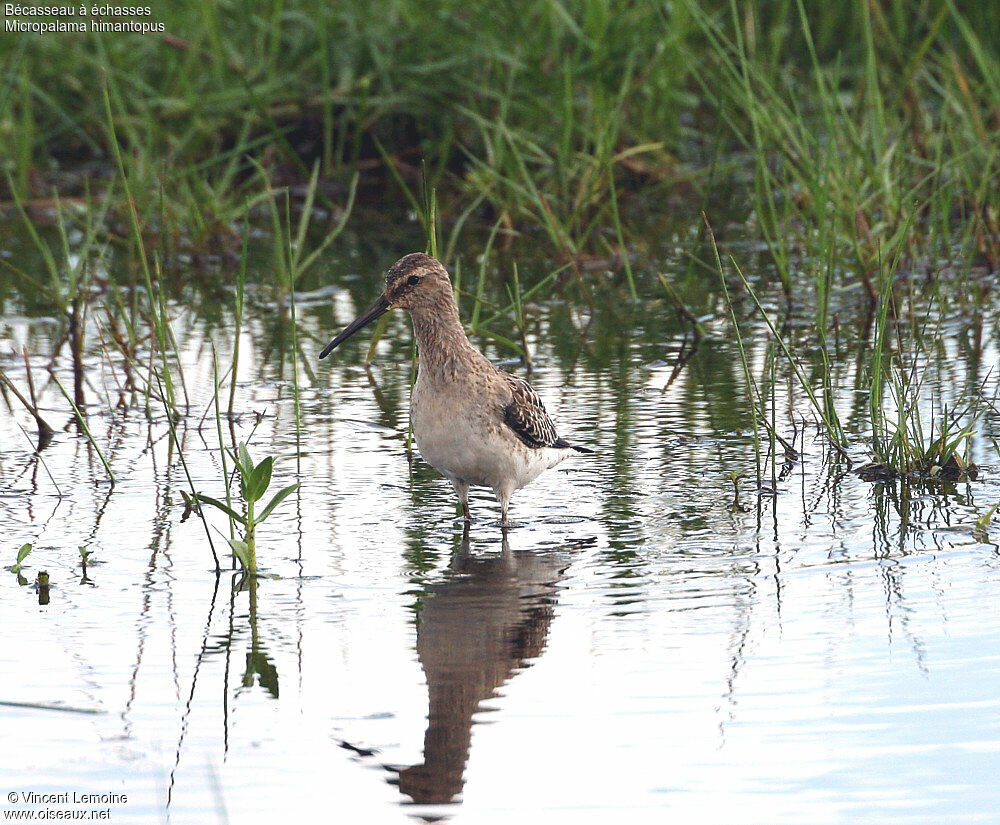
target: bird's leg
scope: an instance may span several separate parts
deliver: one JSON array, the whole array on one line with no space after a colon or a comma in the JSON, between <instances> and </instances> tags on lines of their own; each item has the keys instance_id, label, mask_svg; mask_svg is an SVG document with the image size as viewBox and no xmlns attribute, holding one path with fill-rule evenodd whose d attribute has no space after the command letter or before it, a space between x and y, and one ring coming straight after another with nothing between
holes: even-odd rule
<instances>
[{"instance_id":1,"label":"bird's leg","mask_svg":"<svg viewBox=\"0 0 1000 825\"><path fill-rule=\"evenodd\" d=\"M462 507L464 519L467 523L471 521L471 515L468 498L469 492L469 484L461 479L451 479L451 482L460 500Z\"/></svg>"},{"instance_id":2,"label":"bird's leg","mask_svg":"<svg viewBox=\"0 0 1000 825\"><path fill-rule=\"evenodd\" d=\"M494 488L494 493L501 506L501 526L505 531L509 525L508 518L508 509L510 500L513 490L509 489Z\"/></svg>"}]
</instances>

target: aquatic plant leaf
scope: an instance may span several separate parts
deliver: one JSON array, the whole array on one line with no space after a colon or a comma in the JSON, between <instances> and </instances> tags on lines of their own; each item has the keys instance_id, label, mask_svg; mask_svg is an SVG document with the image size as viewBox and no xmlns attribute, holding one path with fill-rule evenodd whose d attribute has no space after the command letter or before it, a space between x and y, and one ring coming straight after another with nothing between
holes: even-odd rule
<instances>
[{"instance_id":1,"label":"aquatic plant leaf","mask_svg":"<svg viewBox=\"0 0 1000 825\"><path fill-rule=\"evenodd\" d=\"M30 554L32 550L32 545L29 543L25 543L27 544L22 545L17 554L16 563L19 566L24 559Z\"/></svg>"},{"instance_id":2,"label":"aquatic plant leaf","mask_svg":"<svg viewBox=\"0 0 1000 825\"><path fill-rule=\"evenodd\" d=\"M255 502L261 499L270 483L274 462L274 458L269 456L262 461L252 472L247 482L247 492L246 497L248 502Z\"/></svg>"},{"instance_id":3,"label":"aquatic plant leaf","mask_svg":"<svg viewBox=\"0 0 1000 825\"><path fill-rule=\"evenodd\" d=\"M213 506L222 511L241 524L245 523L245 519L221 501L199 493L195 493L194 498L198 501Z\"/></svg>"},{"instance_id":4,"label":"aquatic plant leaf","mask_svg":"<svg viewBox=\"0 0 1000 825\"><path fill-rule=\"evenodd\" d=\"M281 490L275 495L256 519L254 524L259 524L289 495L299 487L299 483L294 483Z\"/></svg>"},{"instance_id":5,"label":"aquatic plant leaf","mask_svg":"<svg viewBox=\"0 0 1000 825\"><path fill-rule=\"evenodd\" d=\"M240 465L241 474L250 475L254 469L254 464L246 446L245 442L240 442L238 446L239 456L238 464Z\"/></svg>"},{"instance_id":6,"label":"aquatic plant leaf","mask_svg":"<svg viewBox=\"0 0 1000 825\"><path fill-rule=\"evenodd\" d=\"M249 570L249 547L246 542L236 539L227 539L232 549L233 556L238 559L243 570Z\"/></svg>"},{"instance_id":7,"label":"aquatic plant leaf","mask_svg":"<svg viewBox=\"0 0 1000 825\"><path fill-rule=\"evenodd\" d=\"M239 470L240 482L240 493L244 500L250 501L249 492L249 480L253 473L254 467L252 459L244 442L240 442L238 449L238 455L234 457Z\"/></svg>"}]
</instances>

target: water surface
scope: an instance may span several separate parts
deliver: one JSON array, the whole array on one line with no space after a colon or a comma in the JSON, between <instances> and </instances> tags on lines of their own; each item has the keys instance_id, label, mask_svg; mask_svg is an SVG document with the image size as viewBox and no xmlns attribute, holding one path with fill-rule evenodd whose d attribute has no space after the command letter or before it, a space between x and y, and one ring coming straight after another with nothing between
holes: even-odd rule
<instances>
[{"instance_id":1,"label":"water surface","mask_svg":"<svg viewBox=\"0 0 1000 825\"><path fill-rule=\"evenodd\" d=\"M535 357L531 379L563 433L597 450L567 461L513 498L515 528L503 539L489 491L473 492L474 524L464 537L449 484L406 449L410 340L406 318L394 317L371 370L362 367L366 335L320 365L315 354L375 294L377 273L408 248L403 244L337 253L298 298L301 425L296 425L289 321L265 283L254 290L241 348L234 434L258 457L277 454L274 489L299 480L302 487L260 529L256 606L228 568L217 579L202 522L184 517L181 492L190 489L160 405L117 408L122 358L100 344L100 314L92 312L86 357L90 427L118 476L114 489L46 373L60 328L50 308L14 289L4 291L0 365L21 387L26 377L20 349L27 346L44 414L57 430L51 446L35 455L30 419L13 399L0 416L0 553L8 561L24 541L34 543L22 586L8 570L0 574L2 790L125 792L129 803L113 808L113 821L198 823L328 815L366 822L448 821L662 822L666 814L707 823L991 821L1000 809L1000 619L1000 556L974 522L1000 498L995 451L996 419L985 419L972 456L984 466L978 482L907 488L863 482L831 453L786 374L778 379L779 429L801 451L801 459L775 469L776 495L756 496L753 442L738 353L717 294L689 280L712 334L695 347L666 302L628 303L595 273L592 305L556 295L530 307L526 339ZM188 471L199 491L222 497L223 487L212 395L212 341L225 371L232 347L232 292L223 266L213 286L180 285L170 303L191 412L178 426ZM949 394L987 379L998 355L995 317L970 357L970 323L957 316L942 321L944 357L927 380ZM845 335L838 364L841 414L851 429L860 405L856 331ZM754 369L765 370L764 327L751 319L746 326ZM685 262L665 248L658 269L681 279ZM42 568L52 577L46 606L31 583ZM223 555L226 522L210 513L215 549ZM73 384L65 349L53 366L64 386ZM733 472L743 473L741 506L733 508ZM512 357L493 342L477 339L497 361ZM526 284L546 274L529 263L520 273ZM80 570L80 546L93 552L85 578ZM512 337L510 321L492 327Z\"/></svg>"}]
</instances>

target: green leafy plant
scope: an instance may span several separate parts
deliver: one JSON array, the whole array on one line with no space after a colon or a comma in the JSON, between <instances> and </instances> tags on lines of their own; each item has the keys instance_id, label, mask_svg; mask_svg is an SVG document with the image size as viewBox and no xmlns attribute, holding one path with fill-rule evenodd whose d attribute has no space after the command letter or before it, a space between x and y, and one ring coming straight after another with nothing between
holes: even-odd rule
<instances>
[{"instance_id":1,"label":"green leafy plant","mask_svg":"<svg viewBox=\"0 0 1000 825\"><path fill-rule=\"evenodd\" d=\"M193 496L198 502L210 505L227 514L231 519L242 527L243 539L228 539L234 556L238 559L244 570L252 575L256 575L255 529L257 525L264 521L284 499L298 488L298 483L291 484L277 492L257 515L256 504L261 501L270 484L275 460L273 456L266 457L257 464L254 463L245 443L240 441L237 452L229 451L240 478L240 493L245 506L245 515L241 515L220 500L198 493Z\"/></svg>"},{"instance_id":2,"label":"green leafy plant","mask_svg":"<svg viewBox=\"0 0 1000 825\"><path fill-rule=\"evenodd\" d=\"M18 550L15 564L7 568L16 575L20 575L23 562L32 551L32 545L29 543L25 543Z\"/></svg>"}]
</instances>

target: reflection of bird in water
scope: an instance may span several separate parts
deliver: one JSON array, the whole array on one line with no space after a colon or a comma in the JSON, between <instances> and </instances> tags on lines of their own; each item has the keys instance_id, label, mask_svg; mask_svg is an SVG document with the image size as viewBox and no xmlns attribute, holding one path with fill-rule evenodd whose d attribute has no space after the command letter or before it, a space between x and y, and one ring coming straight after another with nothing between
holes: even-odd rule
<instances>
[{"instance_id":1,"label":"reflection of bird in water","mask_svg":"<svg viewBox=\"0 0 1000 825\"><path fill-rule=\"evenodd\" d=\"M411 419L415 438L423 459L448 477L461 501L466 521L470 520L469 486L491 487L501 505L502 522L506 527L510 495L576 452L591 453L590 449L569 443L559 436L538 395L526 381L498 369L470 343L463 328L448 273L438 261L420 252L401 257L387 272L384 292L373 305L339 334L320 353L321 360L344 341L395 307L410 312L419 351L419 374L411 395Z\"/></svg>"},{"instance_id":2,"label":"reflection of bird in water","mask_svg":"<svg viewBox=\"0 0 1000 825\"><path fill-rule=\"evenodd\" d=\"M452 564L447 580L429 587L418 620L417 651L428 683L429 712L424 744L424 762L401 770L398 781L400 791L417 803L440 804L451 802L462 791L464 770L470 752L472 718L481 702L489 697L521 667L542 653L553 614L556 592L555 585L567 563L564 552L511 552L505 540L502 554L488 557L469 556L467 538Z\"/></svg>"}]
</instances>

